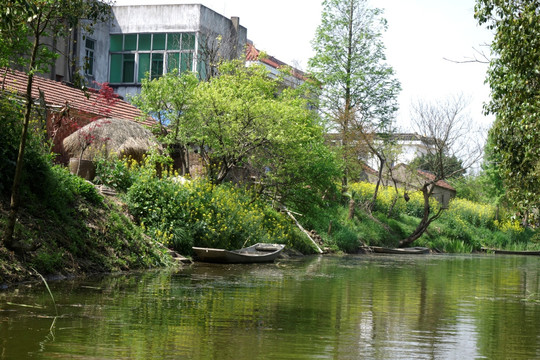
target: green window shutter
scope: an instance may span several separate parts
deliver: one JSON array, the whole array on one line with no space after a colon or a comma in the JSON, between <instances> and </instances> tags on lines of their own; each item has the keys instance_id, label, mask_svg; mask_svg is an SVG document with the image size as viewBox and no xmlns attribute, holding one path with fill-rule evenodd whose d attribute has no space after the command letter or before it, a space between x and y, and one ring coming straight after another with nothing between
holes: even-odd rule
<instances>
[{"instance_id":1,"label":"green window shutter","mask_svg":"<svg viewBox=\"0 0 540 360\"><path fill-rule=\"evenodd\" d=\"M163 54L161 53L154 53L152 54L151 73L151 79L155 79L158 78L163 75Z\"/></svg>"},{"instance_id":2,"label":"green window shutter","mask_svg":"<svg viewBox=\"0 0 540 360\"><path fill-rule=\"evenodd\" d=\"M183 33L182 36L182 50L194 50L195 48L195 34L193 33Z\"/></svg>"},{"instance_id":3,"label":"green window shutter","mask_svg":"<svg viewBox=\"0 0 540 360\"><path fill-rule=\"evenodd\" d=\"M167 50L179 50L180 48L181 34L179 33L170 33L168 34L167 35Z\"/></svg>"},{"instance_id":4,"label":"green window shutter","mask_svg":"<svg viewBox=\"0 0 540 360\"><path fill-rule=\"evenodd\" d=\"M179 53L168 53L167 56L167 71L168 73L173 71L175 69L179 69Z\"/></svg>"},{"instance_id":5,"label":"green window shutter","mask_svg":"<svg viewBox=\"0 0 540 360\"><path fill-rule=\"evenodd\" d=\"M150 53L141 53L139 54L138 73L138 78L136 82L141 83L143 79L147 78L145 74L150 72Z\"/></svg>"},{"instance_id":6,"label":"green window shutter","mask_svg":"<svg viewBox=\"0 0 540 360\"><path fill-rule=\"evenodd\" d=\"M182 53L181 56L181 63L180 72L182 73L186 71L192 71L193 55L192 53Z\"/></svg>"},{"instance_id":7,"label":"green window shutter","mask_svg":"<svg viewBox=\"0 0 540 360\"><path fill-rule=\"evenodd\" d=\"M152 50L165 50L165 42L166 34L160 33L162 34L153 34L153 39Z\"/></svg>"},{"instance_id":8,"label":"green window shutter","mask_svg":"<svg viewBox=\"0 0 540 360\"><path fill-rule=\"evenodd\" d=\"M139 34L138 46L138 50L141 51L149 51L151 48L151 42L152 34Z\"/></svg>"},{"instance_id":9,"label":"green window shutter","mask_svg":"<svg viewBox=\"0 0 540 360\"><path fill-rule=\"evenodd\" d=\"M111 52L118 51L122 51L123 47L123 35L121 34L116 34L114 35L110 35L110 50Z\"/></svg>"},{"instance_id":10,"label":"green window shutter","mask_svg":"<svg viewBox=\"0 0 540 360\"><path fill-rule=\"evenodd\" d=\"M123 49L127 51L133 51L137 49L137 34L126 34L124 37L124 47Z\"/></svg>"},{"instance_id":11,"label":"green window shutter","mask_svg":"<svg viewBox=\"0 0 540 360\"><path fill-rule=\"evenodd\" d=\"M124 54L123 57L123 65L122 78L122 82L127 83L132 83L134 82L134 78L135 64L134 54Z\"/></svg>"},{"instance_id":12,"label":"green window shutter","mask_svg":"<svg viewBox=\"0 0 540 360\"><path fill-rule=\"evenodd\" d=\"M121 83L122 81L122 54L111 54L110 73L109 82L112 83Z\"/></svg>"}]
</instances>

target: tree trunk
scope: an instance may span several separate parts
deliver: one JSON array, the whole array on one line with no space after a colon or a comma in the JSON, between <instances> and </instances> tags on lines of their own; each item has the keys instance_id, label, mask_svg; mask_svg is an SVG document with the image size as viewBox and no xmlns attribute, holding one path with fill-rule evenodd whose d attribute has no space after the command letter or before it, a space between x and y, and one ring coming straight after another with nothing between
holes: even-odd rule
<instances>
[{"instance_id":1,"label":"tree trunk","mask_svg":"<svg viewBox=\"0 0 540 360\"><path fill-rule=\"evenodd\" d=\"M26 105L24 115L24 120L17 158L15 173L13 181L8 219L5 229L4 240L4 245L9 249L14 250L15 246L14 235L14 230L20 205L19 191L24 162L24 155L32 109L32 89L34 74L34 68L36 64L40 35L39 31L35 31L31 57L29 66L30 70L28 74L26 93L25 97ZM41 12L38 16L37 25L36 29L39 29L41 17Z\"/></svg>"},{"instance_id":2,"label":"tree trunk","mask_svg":"<svg viewBox=\"0 0 540 360\"><path fill-rule=\"evenodd\" d=\"M353 219L355 214L355 210L356 204L354 198L351 196L349 203L349 209L348 216L348 220L352 220Z\"/></svg>"},{"instance_id":3,"label":"tree trunk","mask_svg":"<svg viewBox=\"0 0 540 360\"><path fill-rule=\"evenodd\" d=\"M443 208L441 207L438 212L434 215L430 217L430 208L429 199L432 192L433 186L430 187L431 184L423 184L422 191L424 199L424 213L422 218L420 222L412 234L407 237L407 238L400 241L399 246L400 248L405 247L409 245L422 236L432 222L438 218L439 218L442 213Z\"/></svg>"},{"instance_id":4,"label":"tree trunk","mask_svg":"<svg viewBox=\"0 0 540 360\"><path fill-rule=\"evenodd\" d=\"M384 158L383 158L379 155L378 154L380 164L379 168L378 177L377 181L372 200L368 206L368 211L371 212L375 210L376 201L378 196L378 192L380 185L382 181L382 175L385 162Z\"/></svg>"}]
</instances>

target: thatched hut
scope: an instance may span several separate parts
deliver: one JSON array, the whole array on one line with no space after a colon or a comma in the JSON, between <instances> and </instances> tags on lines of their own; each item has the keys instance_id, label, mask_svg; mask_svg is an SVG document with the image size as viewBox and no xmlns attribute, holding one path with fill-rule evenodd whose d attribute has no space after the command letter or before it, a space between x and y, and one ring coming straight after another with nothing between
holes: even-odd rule
<instances>
[{"instance_id":1,"label":"thatched hut","mask_svg":"<svg viewBox=\"0 0 540 360\"><path fill-rule=\"evenodd\" d=\"M147 153L151 148L160 146L150 130L137 123L132 121L114 118L107 118L94 121L78 130L65 138L63 142L64 152L71 158L79 158L82 152L82 159L87 160L94 160L96 156L107 156L115 154L121 157L130 157L138 161L142 160L143 155Z\"/></svg>"}]
</instances>

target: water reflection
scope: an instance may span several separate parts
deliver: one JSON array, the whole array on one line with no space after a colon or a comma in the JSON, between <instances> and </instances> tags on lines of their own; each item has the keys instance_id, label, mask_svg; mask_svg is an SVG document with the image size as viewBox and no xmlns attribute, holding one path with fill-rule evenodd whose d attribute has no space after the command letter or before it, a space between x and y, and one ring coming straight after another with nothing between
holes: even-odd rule
<instances>
[{"instance_id":1,"label":"water reflection","mask_svg":"<svg viewBox=\"0 0 540 360\"><path fill-rule=\"evenodd\" d=\"M513 358L527 359L540 357L540 281L539 258L505 256L374 256L318 257L261 265L217 265L197 264L179 272L160 271L83 280L51 283L60 316L55 319L51 299L42 285L23 286L0 294L0 358L186 359L391 359Z\"/></svg>"}]
</instances>

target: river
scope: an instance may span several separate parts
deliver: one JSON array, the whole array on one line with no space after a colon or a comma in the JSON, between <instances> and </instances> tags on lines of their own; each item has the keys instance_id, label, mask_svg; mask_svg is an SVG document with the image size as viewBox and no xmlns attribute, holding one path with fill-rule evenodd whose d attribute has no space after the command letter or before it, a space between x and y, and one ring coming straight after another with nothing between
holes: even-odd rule
<instances>
[{"instance_id":1,"label":"river","mask_svg":"<svg viewBox=\"0 0 540 360\"><path fill-rule=\"evenodd\" d=\"M222 265L196 264L179 271L155 271L49 282L56 308L44 284L26 284L0 292L0 359L7 359L370 359L540 359L540 257L488 255L393 255L359 255L340 257L309 257L262 265Z\"/></svg>"}]
</instances>

